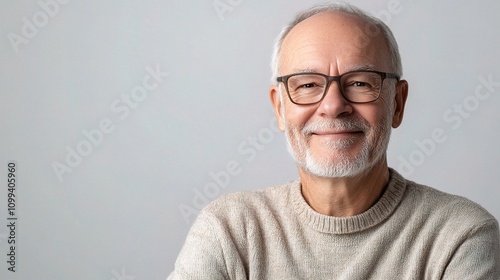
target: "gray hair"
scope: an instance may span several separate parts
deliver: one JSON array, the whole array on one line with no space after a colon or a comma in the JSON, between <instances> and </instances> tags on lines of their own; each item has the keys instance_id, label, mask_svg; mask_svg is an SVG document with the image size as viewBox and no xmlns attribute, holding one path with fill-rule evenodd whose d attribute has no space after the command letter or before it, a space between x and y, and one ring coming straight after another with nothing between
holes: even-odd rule
<instances>
[{"instance_id":1,"label":"gray hair","mask_svg":"<svg viewBox=\"0 0 500 280\"><path fill-rule=\"evenodd\" d=\"M304 11L300 12L289 24L284 27L276 39L273 51L271 63L272 72L271 83L275 85L278 74L279 62L279 58L283 41L293 27L294 27L299 23L310 17L323 12L343 12L357 17L369 23L365 29L367 33L374 31L369 31L371 25L377 28L376 34L381 31L386 43L390 56L390 64L394 73L400 77L402 76L402 66L401 59L397 43L393 34L389 27L384 22L377 18L356 7L346 3L330 3L316 6Z\"/></svg>"}]
</instances>

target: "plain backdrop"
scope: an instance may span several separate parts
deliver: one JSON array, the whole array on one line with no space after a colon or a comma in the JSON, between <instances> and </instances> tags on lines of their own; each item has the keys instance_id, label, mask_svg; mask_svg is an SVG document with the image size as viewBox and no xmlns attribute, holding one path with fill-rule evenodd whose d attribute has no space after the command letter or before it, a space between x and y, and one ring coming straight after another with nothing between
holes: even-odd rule
<instances>
[{"instance_id":1,"label":"plain backdrop","mask_svg":"<svg viewBox=\"0 0 500 280\"><path fill-rule=\"evenodd\" d=\"M275 0L132 1L22 0L0 2L0 279L165 279L172 270L177 256L199 208L220 195L241 190L253 190L292 180L298 176L293 162L287 153L283 135L276 130L269 98L270 70L269 63L274 39L285 24L299 11L319 1ZM378 16L391 27L399 43L404 69L404 78L409 81L410 89L403 125L393 132L388 154L389 163L409 179L474 200L500 219L499 161L500 73L498 65L500 55L499 2L491 0L469 1L356 0L348 1ZM16 161L16 273L8 271L9 240L7 190L7 164Z\"/></svg>"}]
</instances>

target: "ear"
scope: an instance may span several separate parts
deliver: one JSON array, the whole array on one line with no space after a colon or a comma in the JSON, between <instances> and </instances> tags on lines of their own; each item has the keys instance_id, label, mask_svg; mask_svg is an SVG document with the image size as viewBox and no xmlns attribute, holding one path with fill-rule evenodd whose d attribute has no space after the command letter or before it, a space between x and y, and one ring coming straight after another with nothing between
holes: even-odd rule
<instances>
[{"instance_id":1,"label":"ear","mask_svg":"<svg viewBox=\"0 0 500 280\"><path fill-rule=\"evenodd\" d=\"M285 131L285 121L283 118L283 113L285 112L282 112L281 100L279 91L278 86L274 85L270 87L270 97L271 101L274 111L276 119L277 119L278 127L281 131Z\"/></svg>"},{"instance_id":2,"label":"ear","mask_svg":"<svg viewBox=\"0 0 500 280\"><path fill-rule=\"evenodd\" d=\"M408 83L406 80L402 80L397 82L396 86L396 91L394 103L395 108L392 123L392 127L395 128L399 127L402 122L403 118L404 110L408 94Z\"/></svg>"}]
</instances>

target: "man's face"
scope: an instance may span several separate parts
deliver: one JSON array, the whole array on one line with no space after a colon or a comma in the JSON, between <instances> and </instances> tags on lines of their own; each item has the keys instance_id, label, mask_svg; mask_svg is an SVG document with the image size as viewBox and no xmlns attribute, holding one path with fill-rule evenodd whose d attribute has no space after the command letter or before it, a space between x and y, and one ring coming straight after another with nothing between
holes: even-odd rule
<instances>
[{"instance_id":1,"label":"man's face","mask_svg":"<svg viewBox=\"0 0 500 280\"><path fill-rule=\"evenodd\" d=\"M395 80L386 79L379 99L371 103L353 104L344 99L339 90L337 82L332 82L323 100L319 103L311 105L296 105L289 100L284 85L271 91L272 99L281 129L285 131L289 150L300 167L307 172L320 177L351 177L367 171L375 164L385 159L385 155L392 126L398 126L402 115L401 105L395 97ZM315 72L332 76L355 70L364 70L368 69L386 72L391 72L387 47L382 37L367 32L367 23L345 13L319 13L300 23L292 29L283 42L281 51L279 73L283 75L301 72ZM401 116L394 117L400 109ZM281 89L282 97L277 94Z\"/></svg>"}]
</instances>

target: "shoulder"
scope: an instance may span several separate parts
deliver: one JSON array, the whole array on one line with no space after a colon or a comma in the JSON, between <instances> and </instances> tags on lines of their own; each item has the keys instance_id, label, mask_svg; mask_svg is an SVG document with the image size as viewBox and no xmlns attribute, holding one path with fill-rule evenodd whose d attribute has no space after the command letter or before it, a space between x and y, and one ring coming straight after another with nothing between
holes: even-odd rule
<instances>
[{"instance_id":1,"label":"shoulder","mask_svg":"<svg viewBox=\"0 0 500 280\"><path fill-rule=\"evenodd\" d=\"M412 209L406 209L416 215L421 215L427 219L432 219L434 222L442 224L460 224L471 227L471 228L481 226L485 224L497 224L496 219L487 210L477 203L466 198L441 191L434 188L407 180L406 203L411 205Z\"/></svg>"},{"instance_id":2,"label":"shoulder","mask_svg":"<svg viewBox=\"0 0 500 280\"><path fill-rule=\"evenodd\" d=\"M500 268L500 235L497 221L488 211L478 204L466 198L440 191L431 187L407 181L406 198L403 202L402 207L406 213L403 227L410 228L415 242L419 248L425 248L426 256L434 265L431 269L448 279L492 279L493 275L498 275Z\"/></svg>"}]
</instances>

